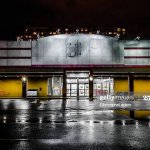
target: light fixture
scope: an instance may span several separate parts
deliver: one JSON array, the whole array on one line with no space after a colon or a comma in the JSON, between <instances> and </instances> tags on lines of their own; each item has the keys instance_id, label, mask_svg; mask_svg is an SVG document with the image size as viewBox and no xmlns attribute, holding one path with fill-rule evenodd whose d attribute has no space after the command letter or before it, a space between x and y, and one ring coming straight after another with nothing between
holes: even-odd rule
<instances>
[{"instance_id":1,"label":"light fixture","mask_svg":"<svg viewBox=\"0 0 150 150\"><path fill-rule=\"evenodd\" d=\"M133 40L140 40L140 36L138 36Z\"/></svg>"},{"instance_id":2,"label":"light fixture","mask_svg":"<svg viewBox=\"0 0 150 150\"><path fill-rule=\"evenodd\" d=\"M22 82L26 82L26 80L27 80L25 76L22 77Z\"/></svg>"},{"instance_id":3,"label":"light fixture","mask_svg":"<svg viewBox=\"0 0 150 150\"><path fill-rule=\"evenodd\" d=\"M60 31L62 30L58 29L57 29L56 33L59 34L60 34Z\"/></svg>"},{"instance_id":4,"label":"light fixture","mask_svg":"<svg viewBox=\"0 0 150 150\"><path fill-rule=\"evenodd\" d=\"M119 39L120 38L120 34L117 33L115 37Z\"/></svg>"},{"instance_id":5,"label":"light fixture","mask_svg":"<svg viewBox=\"0 0 150 150\"><path fill-rule=\"evenodd\" d=\"M85 33L86 32L89 30L85 29Z\"/></svg>"},{"instance_id":6,"label":"light fixture","mask_svg":"<svg viewBox=\"0 0 150 150\"><path fill-rule=\"evenodd\" d=\"M37 38L40 38L39 32L37 35Z\"/></svg>"},{"instance_id":7,"label":"light fixture","mask_svg":"<svg viewBox=\"0 0 150 150\"><path fill-rule=\"evenodd\" d=\"M96 34L100 34L100 30L97 30Z\"/></svg>"},{"instance_id":8,"label":"light fixture","mask_svg":"<svg viewBox=\"0 0 150 150\"><path fill-rule=\"evenodd\" d=\"M79 33L79 29L76 29L76 33L78 34Z\"/></svg>"},{"instance_id":9,"label":"light fixture","mask_svg":"<svg viewBox=\"0 0 150 150\"><path fill-rule=\"evenodd\" d=\"M33 35L36 35L38 33L34 32L33 31Z\"/></svg>"},{"instance_id":10,"label":"light fixture","mask_svg":"<svg viewBox=\"0 0 150 150\"><path fill-rule=\"evenodd\" d=\"M93 81L93 77L91 75L89 78L90 81Z\"/></svg>"}]
</instances>

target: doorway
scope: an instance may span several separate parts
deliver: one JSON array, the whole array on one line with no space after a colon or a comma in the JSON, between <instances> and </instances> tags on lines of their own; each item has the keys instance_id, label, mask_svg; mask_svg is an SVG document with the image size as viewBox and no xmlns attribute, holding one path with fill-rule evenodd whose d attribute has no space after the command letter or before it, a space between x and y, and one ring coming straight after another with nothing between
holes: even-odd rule
<instances>
[{"instance_id":1,"label":"doorway","mask_svg":"<svg viewBox=\"0 0 150 150\"><path fill-rule=\"evenodd\" d=\"M89 79L87 78L67 78L67 97L80 97L78 98L83 97L89 97Z\"/></svg>"}]
</instances>

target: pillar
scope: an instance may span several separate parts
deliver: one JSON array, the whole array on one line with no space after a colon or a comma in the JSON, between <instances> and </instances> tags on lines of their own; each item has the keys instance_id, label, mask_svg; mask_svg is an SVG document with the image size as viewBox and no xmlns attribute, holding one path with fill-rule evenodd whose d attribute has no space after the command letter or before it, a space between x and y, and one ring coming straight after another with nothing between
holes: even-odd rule
<instances>
[{"instance_id":1,"label":"pillar","mask_svg":"<svg viewBox=\"0 0 150 150\"><path fill-rule=\"evenodd\" d=\"M63 74L63 100L66 100L67 94L67 86L66 82L67 76L66 75L66 71L64 69Z\"/></svg>"},{"instance_id":2,"label":"pillar","mask_svg":"<svg viewBox=\"0 0 150 150\"><path fill-rule=\"evenodd\" d=\"M92 102L93 98L93 71L94 70L90 69L89 78L89 100L91 100Z\"/></svg>"},{"instance_id":3,"label":"pillar","mask_svg":"<svg viewBox=\"0 0 150 150\"><path fill-rule=\"evenodd\" d=\"M26 77L22 77L22 98L26 98L27 94L27 84L26 81L27 83L27 78Z\"/></svg>"},{"instance_id":4,"label":"pillar","mask_svg":"<svg viewBox=\"0 0 150 150\"><path fill-rule=\"evenodd\" d=\"M134 78L132 74L129 74L128 79L129 93L129 94L134 96ZM130 110L130 117L134 119L135 116L134 111L135 110Z\"/></svg>"}]
</instances>

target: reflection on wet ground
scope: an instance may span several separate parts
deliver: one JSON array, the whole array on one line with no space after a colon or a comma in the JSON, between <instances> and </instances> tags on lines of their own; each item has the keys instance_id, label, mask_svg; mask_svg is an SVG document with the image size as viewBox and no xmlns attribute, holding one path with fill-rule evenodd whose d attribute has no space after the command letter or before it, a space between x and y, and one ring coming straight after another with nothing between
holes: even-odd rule
<instances>
[{"instance_id":1,"label":"reflection on wet ground","mask_svg":"<svg viewBox=\"0 0 150 150\"><path fill-rule=\"evenodd\" d=\"M132 119L125 115L121 115L120 113L115 113L115 110L107 109L100 109L98 105L97 101L87 101L89 100L81 101L64 101L60 100L42 101L36 100L32 101L26 100L0 100L0 149L22 150L23 149L29 150L36 149L40 150L49 149L56 149L60 150L63 149L72 150L81 149L92 150L101 149L106 150L139 149L149 149L150 147L149 138L150 140L150 121L148 120L145 121Z\"/></svg>"}]
</instances>

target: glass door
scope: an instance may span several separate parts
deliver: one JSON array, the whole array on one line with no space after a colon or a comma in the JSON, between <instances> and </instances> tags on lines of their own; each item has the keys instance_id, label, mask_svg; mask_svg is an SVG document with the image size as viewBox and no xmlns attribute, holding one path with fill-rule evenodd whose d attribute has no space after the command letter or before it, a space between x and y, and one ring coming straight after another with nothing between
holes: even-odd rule
<instances>
[{"instance_id":1,"label":"glass door","mask_svg":"<svg viewBox=\"0 0 150 150\"><path fill-rule=\"evenodd\" d=\"M89 80L84 78L68 78L67 81L67 96L70 97L88 97L89 95Z\"/></svg>"}]
</instances>

